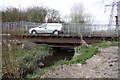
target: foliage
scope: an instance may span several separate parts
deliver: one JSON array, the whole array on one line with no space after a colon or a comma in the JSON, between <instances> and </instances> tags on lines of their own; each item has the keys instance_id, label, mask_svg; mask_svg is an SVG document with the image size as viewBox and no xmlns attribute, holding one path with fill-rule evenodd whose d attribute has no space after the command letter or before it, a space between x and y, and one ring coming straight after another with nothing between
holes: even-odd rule
<instances>
[{"instance_id":1,"label":"foliage","mask_svg":"<svg viewBox=\"0 0 120 80\"><path fill-rule=\"evenodd\" d=\"M100 42L92 44L90 44L94 47L102 47L103 48L113 46L117 46L118 42L119 41L110 41L112 42L108 41L104 41L106 42Z\"/></svg>"},{"instance_id":2,"label":"foliage","mask_svg":"<svg viewBox=\"0 0 120 80\"><path fill-rule=\"evenodd\" d=\"M52 9L41 7L30 7L24 10L22 8L22 10L18 8L13 7L9 7L4 11L2 11L2 21L5 22L11 22L22 21L26 21L40 23L46 23L44 22L55 23L62 22L61 19L59 11L55 10L56 9Z\"/></svg>"},{"instance_id":3,"label":"foliage","mask_svg":"<svg viewBox=\"0 0 120 80\"><path fill-rule=\"evenodd\" d=\"M45 18L47 14L46 8L45 10L43 7L34 7L32 8L28 8L27 10L28 18L27 16L28 21L32 22L36 22L39 23L37 22L41 23L45 22Z\"/></svg>"},{"instance_id":4,"label":"foliage","mask_svg":"<svg viewBox=\"0 0 120 80\"><path fill-rule=\"evenodd\" d=\"M43 44L39 47L35 47L37 48L33 51L29 52L29 54L26 53L23 58L22 61L21 67L23 71L29 73L34 71L37 67L37 62L39 62L39 61L44 59L46 57L52 55L52 48L45 44ZM29 49L28 48L28 50L29 50Z\"/></svg>"},{"instance_id":5,"label":"foliage","mask_svg":"<svg viewBox=\"0 0 120 80\"><path fill-rule=\"evenodd\" d=\"M118 46L118 41L112 41L110 44L110 46Z\"/></svg>"},{"instance_id":6,"label":"foliage","mask_svg":"<svg viewBox=\"0 0 120 80\"><path fill-rule=\"evenodd\" d=\"M98 54L100 51L99 52L98 48L90 48L80 47L75 49L79 49L75 51L81 52L82 54L76 57L76 58L69 61L65 60L61 60L57 62L57 63L50 67L45 68L40 71L37 72L36 75L30 75L28 74L27 78L31 78L29 77L35 78L39 78L45 73L49 71L47 70L51 70L49 69L54 70L55 70L55 66L56 67L59 65L67 64L71 64L78 63L85 64L87 59L91 58L92 56ZM80 50L81 51L79 51L79 50Z\"/></svg>"},{"instance_id":7,"label":"foliage","mask_svg":"<svg viewBox=\"0 0 120 80\"><path fill-rule=\"evenodd\" d=\"M47 46L47 45L44 44L44 46L40 46L39 48L33 49L29 50L31 49L20 48L13 42L8 42L10 41L6 42L7 43L5 44L10 43L12 47L12 50L10 51L7 46L8 45L3 45L3 51L4 55L3 53L2 58L3 62L2 60L3 68L3 74L6 74L7 73L11 75L5 76L11 78L12 78L11 74L15 74L14 75L13 77L16 78L21 78L19 77L25 73L30 73L34 71L38 65L39 64L37 64L39 60L41 60L50 55L52 55L52 48ZM43 49L45 50L42 50Z\"/></svg>"},{"instance_id":8,"label":"foliage","mask_svg":"<svg viewBox=\"0 0 120 80\"><path fill-rule=\"evenodd\" d=\"M35 69L37 66L37 62L32 55L28 54L24 54L26 55L24 56L22 61L21 68L24 72L27 71L28 72L32 72L34 69L35 71Z\"/></svg>"},{"instance_id":9,"label":"foliage","mask_svg":"<svg viewBox=\"0 0 120 80\"><path fill-rule=\"evenodd\" d=\"M52 48L50 47L46 44L41 44L39 48L41 49L39 50L46 51L44 50L52 51Z\"/></svg>"},{"instance_id":10,"label":"foliage","mask_svg":"<svg viewBox=\"0 0 120 80\"><path fill-rule=\"evenodd\" d=\"M75 52L79 52L80 54L80 49L83 47L79 46L75 48Z\"/></svg>"},{"instance_id":11,"label":"foliage","mask_svg":"<svg viewBox=\"0 0 120 80\"><path fill-rule=\"evenodd\" d=\"M91 58L92 56L97 54L101 51L98 50L98 48L77 48L77 50L75 50L81 52L81 54L74 59L69 62L72 63L78 63L85 64L87 59Z\"/></svg>"},{"instance_id":12,"label":"foliage","mask_svg":"<svg viewBox=\"0 0 120 80\"><path fill-rule=\"evenodd\" d=\"M60 13L54 9L49 9L48 11L47 18L47 22L50 23L60 23L61 21Z\"/></svg>"},{"instance_id":13,"label":"foliage","mask_svg":"<svg viewBox=\"0 0 120 80\"><path fill-rule=\"evenodd\" d=\"M54 70L55 70L55 67L59 66L57 65L69 64L73 64L78 63L85 64L87 59L91 58L92 56L97 54L101 52L98 50L99 49L95 47L103 47L103 48L111 46L117 46L118 42L114 41L110 42L106 41L107 42L102 42L91 44L92 46L93 47L89 48L78 46L79 47L75 48L75 52L81 53L81 54L77 56L73 59L69 61L65 60L61 60L57 62L57 63L50 67L45 68L40 71L39 71L35 74L34 75L30 75L28 74L27 78L31 78L30 77L35 78L39 78L45 73L49 71L47 70L51 70L49 69Z\"/></svg>"},{"instance_id":14,"label":"foliage","mask_svg":"<svg viewBox=\"0 0 120 80\"><path fill-rule=\"evenodd\" d=\"M27 21L27 12L23 10L23 11L17 8L13 7L10 7L8 8L4 11L2 11L2 21L5 22L9 22L22 21Z\"/></svg>"},{"instance_id":15,"label":"foliage","mask_svg":"<svg viewBox=\"0 0 120 80\"><path fill-rule=\"evenodd\" d=\"M16 62L19 60L20 60L20 58L18 59L15 53L14 54L15 50L10 51L7 46L6 47L4 43L1 44L3 44L2 47L2 54L3 52L2 57L2 73L5 74L1 76L4 78L19 78L20 76L20 72L22 72L18 70L20 70L19 65L20 64ZM6 77L6 74L10 74L8 75ZM21 57L20 55L19 57ZM7 44L7 41L6 42Z\"/></svg>"}]
</instances>

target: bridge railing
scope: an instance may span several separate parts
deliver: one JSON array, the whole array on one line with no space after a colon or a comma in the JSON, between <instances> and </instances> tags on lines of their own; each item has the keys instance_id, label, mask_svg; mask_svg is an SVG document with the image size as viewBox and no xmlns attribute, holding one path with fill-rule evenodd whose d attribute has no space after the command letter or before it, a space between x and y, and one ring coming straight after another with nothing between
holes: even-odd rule
<instances>
[{"instance_id":1,"label":"bridge railing","mask_svg":"<svg viewBox=\"0 0 120 80\"><path fill-rule=\"evenodd\" d=\"M73 35L81 35L85 36L83 35L91 36L95 35L96 36L100 35L101 36L110 36L114 35L114 31L116 26L114 24L111 28L111 29L109 28L107 24L83 24L77 23L79 24L73 23L69 23L67 24L63 24L64 30L64 34ZM29 22L22 21L20 22L6 22L2 24L2 31L3 33L16 34L29 34L28 32L30 28L36 27L42 24L43 23L39 23Z\"/></svg>"},{"instance_id":2,"label":"bridge railing","mask_svg":"<svg viewBox=\"0 0 120 80\"><path fill-rule=\"evenodd\" d=\"M81 35L85 36L83 35L90 36L111 36L115 35L114 31L116 26L114 24L110 29L107 24L92 24L94 25L90 24L76 24L70 23L72 24L64 24L64 33L67 34L72 34Z\"/></svg>"},{"instance_id":3,"label":"bridge railing","mask_svg":"<svg viewBox=\"0 0 120 80\"><path fill-rule=\"evenodd\" d=\"M2 23L2 31L3 33L16 34L28 34L29 29L35 27L39 26L40 24L41 26L41 23L37 23L31 22L19 21L21 22L8 22Z\"/></svg>"}]
</instances>

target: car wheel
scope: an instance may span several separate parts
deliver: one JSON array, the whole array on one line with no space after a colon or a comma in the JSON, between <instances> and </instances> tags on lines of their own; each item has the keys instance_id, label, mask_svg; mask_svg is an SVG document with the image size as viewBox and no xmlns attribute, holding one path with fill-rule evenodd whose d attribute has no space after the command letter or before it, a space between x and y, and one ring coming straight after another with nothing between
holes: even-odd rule
<instances>
[{"instance_id":1,"label":"car wheel","mask_svg":"<svg viewBox=\"0 0 120 80\"><path fill-rule=\"evenodd\" d=\"M59 34L58 31L54 31L54 34L57 35Z\"/></svg>"},{"instance_id":2,"label":"car wheel","mask_svg":"<svg viewBox=\"0 0 120 80\"><path fill-rule=\"evenodd\" d=\"M32 30L32 34L36 34L38 33L34 30L33 32Z\"/></svg>"}]
</instances>

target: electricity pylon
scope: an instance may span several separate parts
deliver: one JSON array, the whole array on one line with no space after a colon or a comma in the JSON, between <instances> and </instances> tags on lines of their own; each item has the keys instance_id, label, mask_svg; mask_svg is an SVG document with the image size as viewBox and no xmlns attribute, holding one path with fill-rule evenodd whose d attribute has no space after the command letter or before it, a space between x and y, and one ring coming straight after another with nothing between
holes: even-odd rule
<instances>
[{"instance_id":1,"label":"electricity pylon","mask_svg":"<svg viewBox=\"0 0 120 80\"><path fill-rule=\"evenodd\" d=\"M116 0L113 0L112 4L106 5L104 6L107 7L112 7L111 10L109 21L108 26L110 30L111 26L113 26L115 24L114 21L114 16L115 18L114 12L116 12L116 8L115 10L116 4Z\"/></svg>"},{"instance_id":2,"label":"electricity pylon","mask_svg":"<svg viewBox=\"0 0 120 80\"><path fill-rule=\"evenodd\" d=\"M108 25L108 30L110 30L112 26L115 26L116 25L115 29L113 33L115 33L117 29L119 26L118 22L119 24L119 16L120 18L119 13L120 13L119 10L120 6L119 8L120 2L120 1L113 0L112 4L108 5L105 5L105 9L107 7L111 7L111 11ZM117 10L116 8L117 6ZM116 19L115 20L115 18L116 18Z\"/></svg>"}]
</instances>

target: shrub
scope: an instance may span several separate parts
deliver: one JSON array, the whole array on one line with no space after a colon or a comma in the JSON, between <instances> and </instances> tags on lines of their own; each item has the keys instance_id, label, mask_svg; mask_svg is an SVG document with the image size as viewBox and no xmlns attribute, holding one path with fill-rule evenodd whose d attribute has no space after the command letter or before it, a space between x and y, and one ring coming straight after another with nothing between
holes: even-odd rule
<instances>
[{"instance_id":1,"label":"shrub","mask_svg":"<svg viewBox=\"0 0 120 80\"><path fill-rule=\"evenodd\" d=\"M27 71L28 72L32 72L37 66L36 58L35 60L32 55L28 54L24 54L26 55L24 56L22 62L21 67L24 73L25 72Z\"/></svg>"},{"instance_id":2,"label":"shrub","mask_svg":"<svg viewBox=\"0 0 120 80\"><path fill-rule=\"evenodd\" d=\"M3 42L1 42L5 44L2 46L3 50L2 61L3 73L3 77L7 72L7 74L11 74L7 76L5 76L10 78L13 76L10 75L15 74L14 75L13 77L15 78L19 78L24 76L25 78L24 74L26 75L28 73L32 73L36 68L37 66L38 68L38 63L37 65L38 60L44 59L44 57L51 55L52 55L52 48L45 44L41 45L40 47L35 45L33 46L35 47L30 49L29 47L27 48L20 48L22 47L18 45L14 42L12 42L8 40L6 40L6 44ZM9 50L7 45L8 43L12 46L12 50L11 51ZM32 46L31 45L31 42L30 45L27 41L28 45Z\"/></svg>"},{"instance_id":3,"label":"shrub","mask_svg":"<svg viewBox=\"0 0 120 80\"><path fill-rule=\"evenodd\" d=\"M52 48L46 44L41 44L40 47L37 47L42 51L47 51L45 50L49 51L52 51Z\"/></svg>"}]
</instances>

